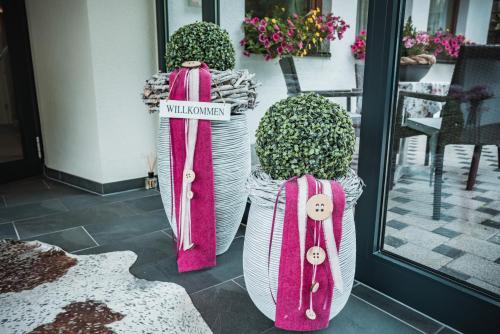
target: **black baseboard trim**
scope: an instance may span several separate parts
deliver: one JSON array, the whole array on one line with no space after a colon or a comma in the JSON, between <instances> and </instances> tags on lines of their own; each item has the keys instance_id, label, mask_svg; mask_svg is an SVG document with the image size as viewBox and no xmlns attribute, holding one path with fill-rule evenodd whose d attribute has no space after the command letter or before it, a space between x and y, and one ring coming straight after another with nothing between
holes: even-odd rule
<instances>
[{"instance_id":1,"label":"black baseboard trim","mask_svg":"<svg viewBox=\"0 0 500 334\"><path fill-rule=\"evenodd\" d=\"M141 189L145 187L145 177L114 182L106 183L101 183L53 169L44 166L44 174L47 178L72 186L96 194L103 195L132 190Z\"/></svg>"}]
</instances>

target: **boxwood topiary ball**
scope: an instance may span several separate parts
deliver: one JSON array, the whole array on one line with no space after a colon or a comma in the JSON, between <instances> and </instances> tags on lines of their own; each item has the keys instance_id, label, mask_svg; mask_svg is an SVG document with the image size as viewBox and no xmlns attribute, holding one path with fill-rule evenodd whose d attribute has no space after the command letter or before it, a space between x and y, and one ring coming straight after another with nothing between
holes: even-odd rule
<instances>
[{"instance_id":1,"label":"boxwood topiary ball","mask_svg":"<svg viewBox=\"0 0 500 334\"><path fill-rule=\"evenodd\" d=\"M235 52L230 38L228 32L213 23L205 22L197 22L180 27L172 36L167 46L166 59L167 70L170 71L181 66L184 61L195 60L205 62L211 69L222 70L233 69L235 64Z\"/></svg>"},{"instance_id":2,"label":"boxwood topiary ball","mask_svg":"<svg viewBox=\"0 0 500 334\"><path fill-rule=\"evenodd\" d=\"M355 135L351 119L342 107L317 94L307 94L289 97L276 103L269 108L261 120L256 133L256 152L259 158L263 170L273 178L278 180L310 174L319 179L334 179L345 175L350 165L354 151Z\"/></svg>"}]
</instances>

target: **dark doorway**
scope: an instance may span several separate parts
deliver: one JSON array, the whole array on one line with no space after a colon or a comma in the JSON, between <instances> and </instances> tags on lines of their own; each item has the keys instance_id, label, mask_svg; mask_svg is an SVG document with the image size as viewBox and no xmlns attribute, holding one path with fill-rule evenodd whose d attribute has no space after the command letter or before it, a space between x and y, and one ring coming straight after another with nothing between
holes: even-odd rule
<instances>
[{"instance_id":1,"label":"dark doorway","mask_svg":"<svg viewBox=\"0 0 500 334\"><path fill-rule=\"evenodd\" d=\"M42 154L39 122L34 84L33 70L25 6L25 1L0 0L0 183L33 175L40 174L42 170Z\"/></svg>"}]
</instances>

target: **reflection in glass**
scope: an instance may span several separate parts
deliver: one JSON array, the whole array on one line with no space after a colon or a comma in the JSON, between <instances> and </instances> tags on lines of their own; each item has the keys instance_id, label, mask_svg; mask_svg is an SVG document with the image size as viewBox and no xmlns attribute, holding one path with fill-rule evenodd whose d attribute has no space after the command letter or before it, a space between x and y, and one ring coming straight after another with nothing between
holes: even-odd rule
<instances>
[{"instance_id":1,"label":"reflection in glass","mask_svg":"<svg viewBox=\"0 0 500 334\"><path fill-rule=\"evenodd\" d=\"M5 27L5 13L2 7L0 7L0 163L23 159L23 154L20 129L15 110L13 86L9 55L9 48L7 43Z\"/></svg>"},{"instance_id":2,"label":"reflection in glass","mask_svg":"<svg viewBox=\"0 0 500 334\"><path fill-rule=\"evenodd\" d=\"M389 189L383 249L496 295L500 294L500 87L500 45L480 45L486 41L489 26L486 21L481 30L477 20L466 16L464 24L475 25L476 30L465 30L465 37L473 42L460 45L450 45L450 50L458 48L458 59L453 51L447 61L434 64L419 78L399 82L397 108L394 114L388 183ZM489 16L491 12L491 1L487 7L483 1L470 1L475 10ZM430 39L437 37L430 30ZM449 41L453 41L453 34L448 34Z\"/></svg>"}]
</instances>

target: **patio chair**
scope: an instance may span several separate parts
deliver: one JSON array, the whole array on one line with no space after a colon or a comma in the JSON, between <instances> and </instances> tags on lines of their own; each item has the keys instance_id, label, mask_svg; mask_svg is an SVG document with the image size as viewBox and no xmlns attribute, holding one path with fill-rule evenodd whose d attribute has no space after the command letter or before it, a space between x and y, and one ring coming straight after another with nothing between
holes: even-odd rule
<instances>
[{"instance_id":1,"label":"patio chair","mask_svg":"<svg viewBox=\"0 0 500 334\"><path fill-rule=\"evenodd\" d=\"M429 94L406 92L399 92L398 109L402 107L404 98L409 97L430 100L440 102L446 102L441 113L441 118L411 118L405 121L405 131L412 131L420 135L424 134L430 138L430 148L434 173L433 219L439 220L441 216L441 197L444 153L446 145L474 145L474 151L468 177L466 190L472 190L476 178L482 146L487 145L497 145L499 153L499 168L500 165L500 45L492 46L484 45L480 46L462 46L454 71L448 96L438 96ZM392 154L394 159L395 150Z\"/></svg>"},{"instance_id":2,"label":"patio chair","mask_svg":"<svg viewBox=\"0 0 500 334\"><path fill-rule=\"evenodd\" d=\"M352 100L353 98L355 103L357 98L362 96L362 89L336 90L325 90L303 91L300 85L293 57L289 56L285 56L280 59L279 63L284 77L288 96L294 96L303 93L308 93L313 92L325 97L333 98L340 97L346 97L346 108L353 121L353 125L356 130L356 135L359 136L359 130L361 118L361 115L356 113L351 112Z\"/></svg>"}]
</instances>

